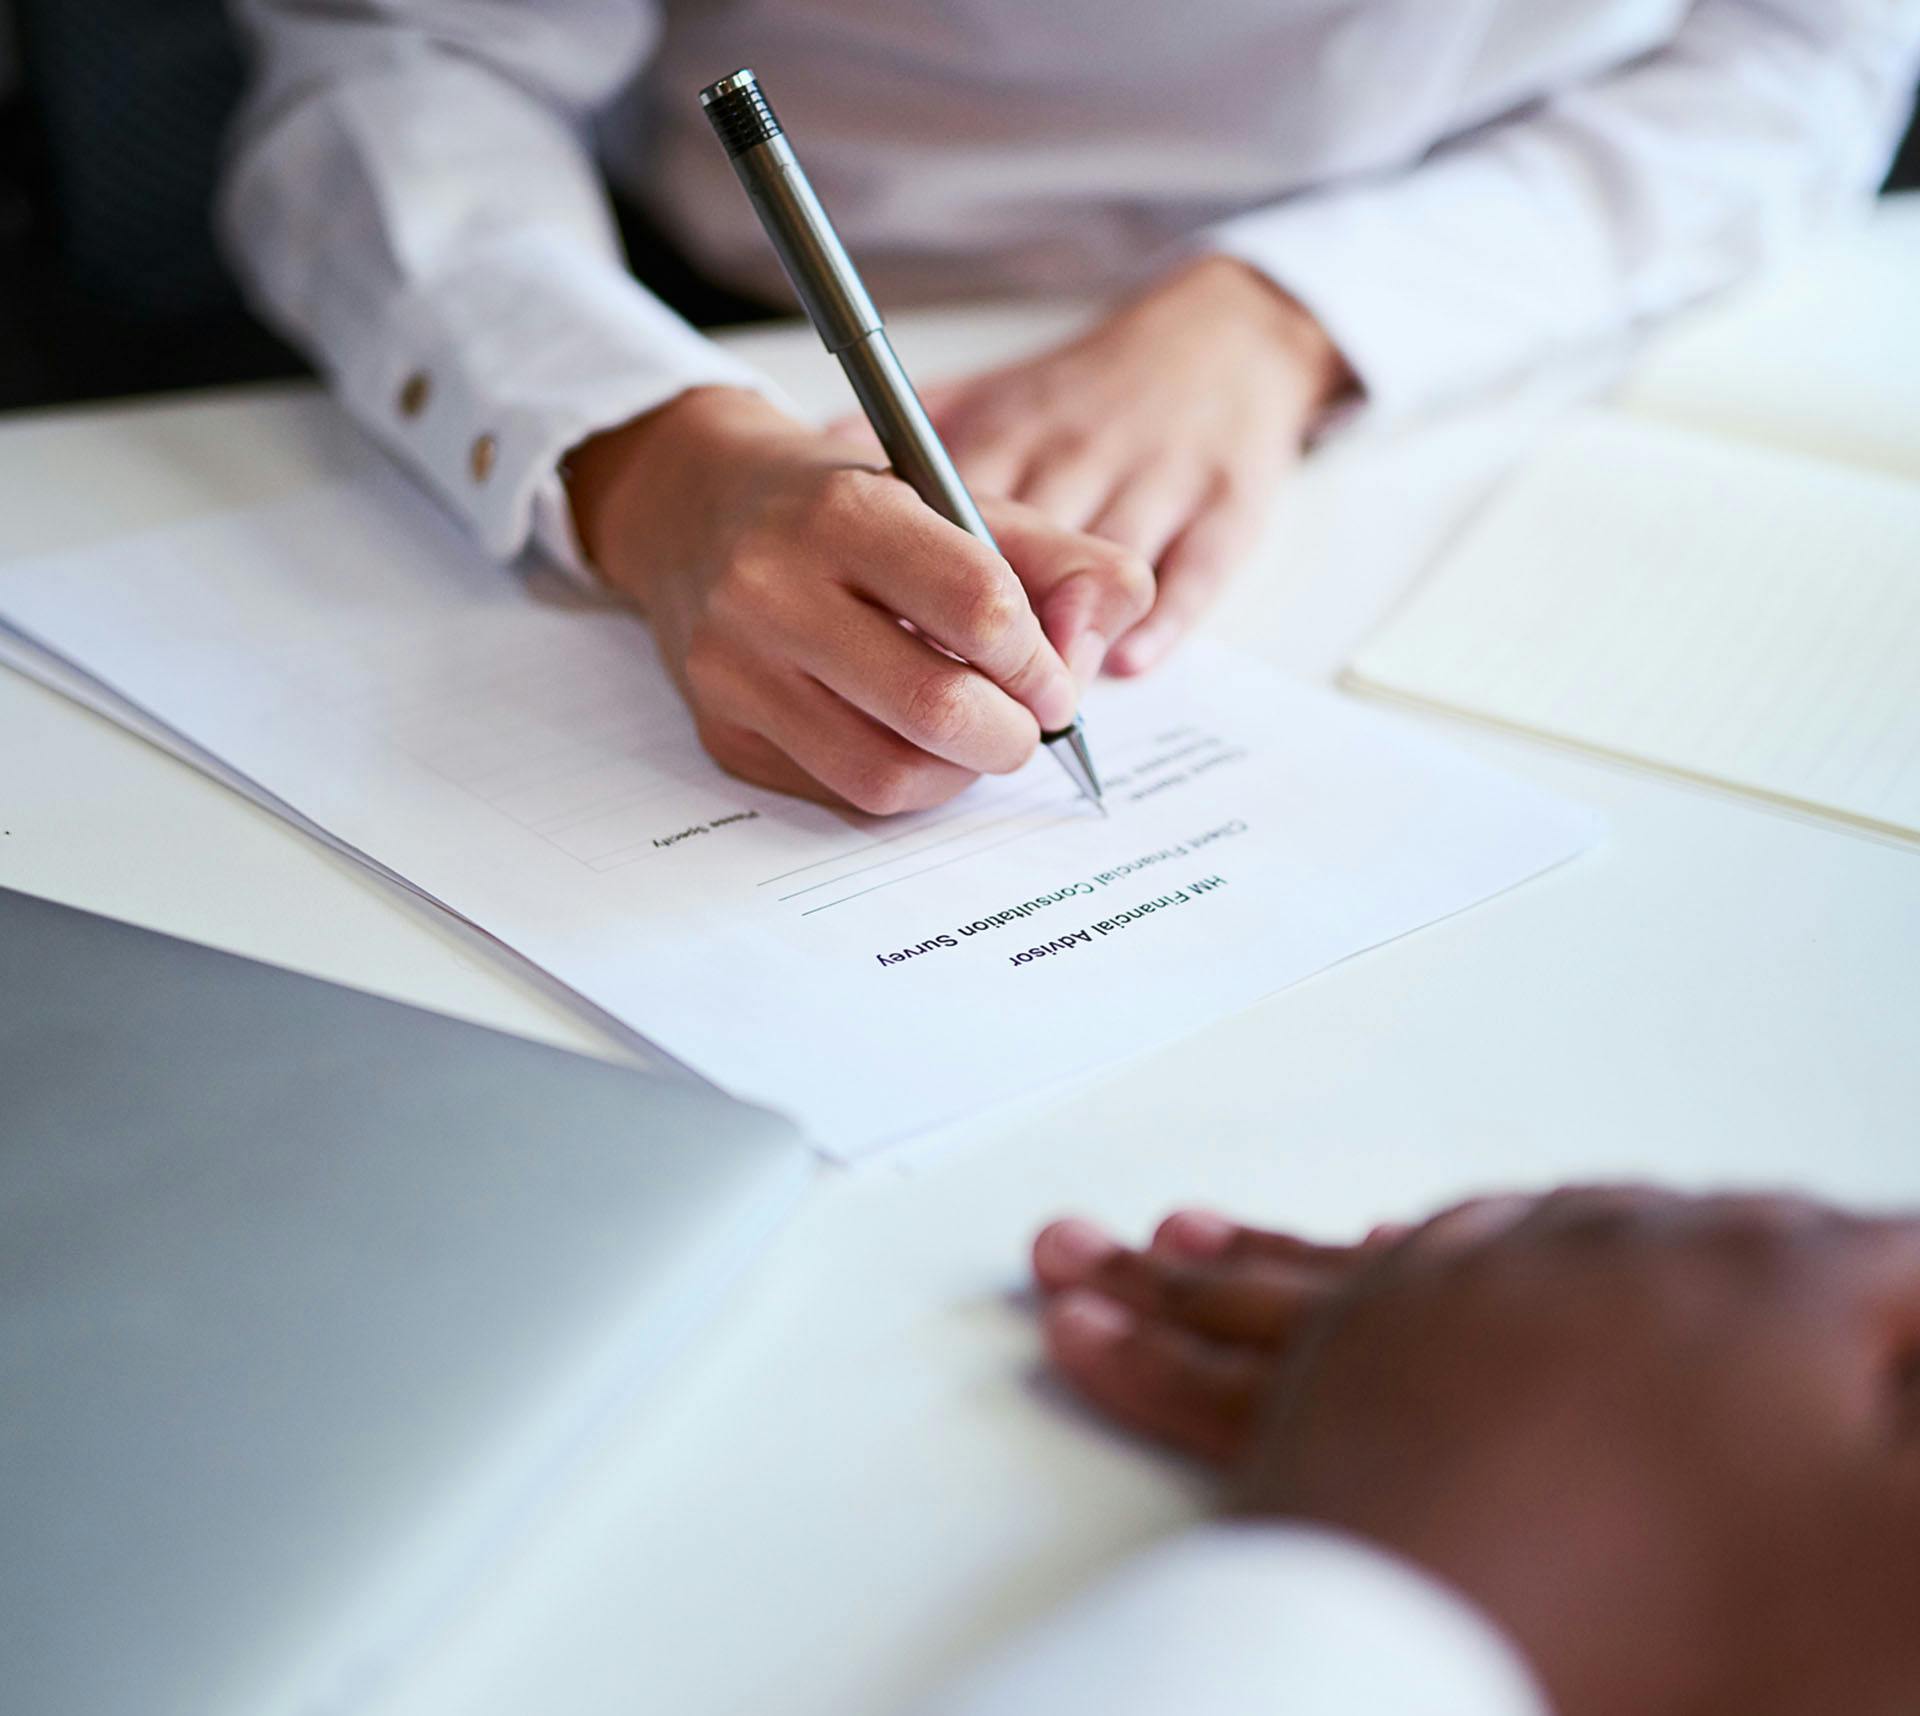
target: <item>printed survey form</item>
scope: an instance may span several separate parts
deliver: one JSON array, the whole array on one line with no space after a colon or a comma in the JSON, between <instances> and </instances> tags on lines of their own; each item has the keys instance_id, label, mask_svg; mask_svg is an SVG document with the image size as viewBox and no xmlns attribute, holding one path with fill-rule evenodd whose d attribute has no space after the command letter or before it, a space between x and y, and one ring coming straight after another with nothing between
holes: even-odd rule
<instances>
[{"instance_id":1,"label":"printed survey form","mask_svg":"<svg viewBox=\"0 0 1920 1716\"><path fill-rule=\"evenodd\" d=\"M1067 1074L1140 1052L1350 955L1492 896L1574 854L1593 837L1591 815L1412 732L1398 718L1292 682L1242 656L1202 643L1153 678L1093 689L1111 817L1101 818L1045 756L932 812L888 821L797 802L733 781L706 759L641 620L621 608L487 562L399 480L321 488L271 506L205 517L86 551L0 568L0 616L334 838L481 928L709 1079L796 1116L830 1153L855 1155Z\"/></svg>"}]
</instances>

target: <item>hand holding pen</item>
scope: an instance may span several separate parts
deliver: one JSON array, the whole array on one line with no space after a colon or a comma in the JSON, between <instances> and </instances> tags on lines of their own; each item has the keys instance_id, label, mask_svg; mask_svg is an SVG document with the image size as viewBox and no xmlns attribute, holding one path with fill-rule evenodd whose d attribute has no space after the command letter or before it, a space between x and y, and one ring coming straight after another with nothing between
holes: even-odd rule
<instances>
[{"instance_id":1,"label":"hand holding pen","mask_svg":"<svg viewBox=\"0 0 1920 1716\"><path fill-rule=\"evenodd\" d=\"M882 814L930 807L955 795L982 773L1010 773L1031 758L1042 736L1072 727L1079 696L1105 653L1152 605L1153 577L1143 560L1116 545L1055 527L1030 507L987 500L980 510L995 547L936 513L909 487L831 435L788 417L751 392L699 389L578 449L569 460L571 502L588 554L610 582L643 605L710 752L729 770L760 785Z\"/></svg>"},{"instance_id":2,"label":"hand holding pen","mask_svg":"<svg viewBox=\"0 0 1920 1716\"><path fill-rule=\"evenodd\" d=\"M892 347L877 310L752 70L740 70L702 90L701 103L817 334L840 365L892 469L932 510L998 554L998 545L934 427ZM1078 711L1068 720L1042 721L1041 739L1085 797L1099 805L1104 795Z\"/></svg>"}]
</instances>

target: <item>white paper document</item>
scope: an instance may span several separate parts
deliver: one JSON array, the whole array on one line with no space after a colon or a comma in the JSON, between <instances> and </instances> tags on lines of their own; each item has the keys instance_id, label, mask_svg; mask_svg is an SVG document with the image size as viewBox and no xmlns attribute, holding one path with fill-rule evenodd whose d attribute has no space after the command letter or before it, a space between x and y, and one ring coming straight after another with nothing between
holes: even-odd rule
<instances>
[{"instance_id":1,"label":"white paper document","mask_svg":"<svg viewBox=\"0 0 1920 1716\"><path fill-rule=\"evenodd\" d=\"M1920 483L1610 413L1573 424L1541 451L1352 666L1365 684L1908 837L1920 837Z\"/></svg>"},{"instance_id":2,"label":"white paper document","mask_svg":"<svg viewBox=\"0 0 1920 1716\"><path fill-rule=\"evenodd\" d=\"M792 1112L827 1150L850 1156L1042 1083L1155 1045L1352 954L1483 900L1574 854L1593 837L1594 819L1371 712L1210 647L1147 681L1097 686L1086 709L1112 816L1084 805L1050 757L929 813L887 821L800 803L731 780L705 757L642 622L622 609L483 561L429 505L396 483L324 489L268 508L205 518L104 547L0 569L0 615L358 853L460 914L730 1091Z\"/></svg>"}]
</instances>

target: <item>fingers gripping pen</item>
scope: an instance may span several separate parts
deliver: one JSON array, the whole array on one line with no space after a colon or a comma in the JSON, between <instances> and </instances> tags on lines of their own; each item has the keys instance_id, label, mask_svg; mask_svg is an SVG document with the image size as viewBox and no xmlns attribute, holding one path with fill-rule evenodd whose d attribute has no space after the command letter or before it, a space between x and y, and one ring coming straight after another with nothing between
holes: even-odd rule
<instances>
[{"instance_id":1,"label":"fingers gripping pen","mask_svg":"<svg viewBox=\"0 0 1920 1716\"><path fill-rule=\"evenodd\" d=\"M829 352L838 360L895 471L933 509L998 552L992 536L889 343L881 318L751 70L740 70L701 91L701 102L802 304ZM1079 717L1068 727L1041 737L1086 798L1100 805L1103 793Z\"/></svg>"}]
</instances>

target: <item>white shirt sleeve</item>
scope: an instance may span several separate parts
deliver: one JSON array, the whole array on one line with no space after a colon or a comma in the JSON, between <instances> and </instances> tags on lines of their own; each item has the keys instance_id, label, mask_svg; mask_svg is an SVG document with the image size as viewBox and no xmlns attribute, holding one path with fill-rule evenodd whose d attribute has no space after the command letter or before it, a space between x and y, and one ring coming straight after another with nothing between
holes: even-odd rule
<instances>
[{"instance_id":1,"label":"white shirt sleeve","mask_svg":"<svg viewBox=\"0 0 1920 1716\"><path fill-rule=\"evenodd\" d=\"M1147 1553L956 1686L915 1709L914 1716L1462 1716L1549 1716L1547 1701L1511 1644L1467 1601L1417 1569L1356 1539L1317 1528L1284 1524L1209 1526Z\"/></svg>"},{"instance_id":2,"label":"white shirt sleeve","mask_svg":"<svg viewBox=\"0 0 1920 1716\"><path fill-rule=\"evenodd\" d=\"M1506 379L1546 357L1619 333L1725 286L1769 260L1803 228L1863 201L1883 177L1911 106L1920 40L1920 0L1698 0L1666 49L1445 144L1405 172L1330 186L1218 225L1207 242L1258 267L1314 312L1361 380L1369 410L1391 415L1423 409Z\"/></svg>"},{"instance_id":3,"label":"white shirt sleeve","mask_svg":"<svg viewBox=\"0 0 1920 1716\"><path fill-rule=\"evenodd\" d=\"M533 7L462 0L233 0L256 53L256 74L222 195L221 221L231 250L261 311L313 356L353 414L468 523L485 548L504 558L523 548L538 517L546 547L577 562L556 468L566 449L698 385L725 384L774 391L647 293L628 273L603 189L583 137L588 115L630 79L651 48L658 20L639 0L550 0Z\"/></svg>"}]
</instances>

